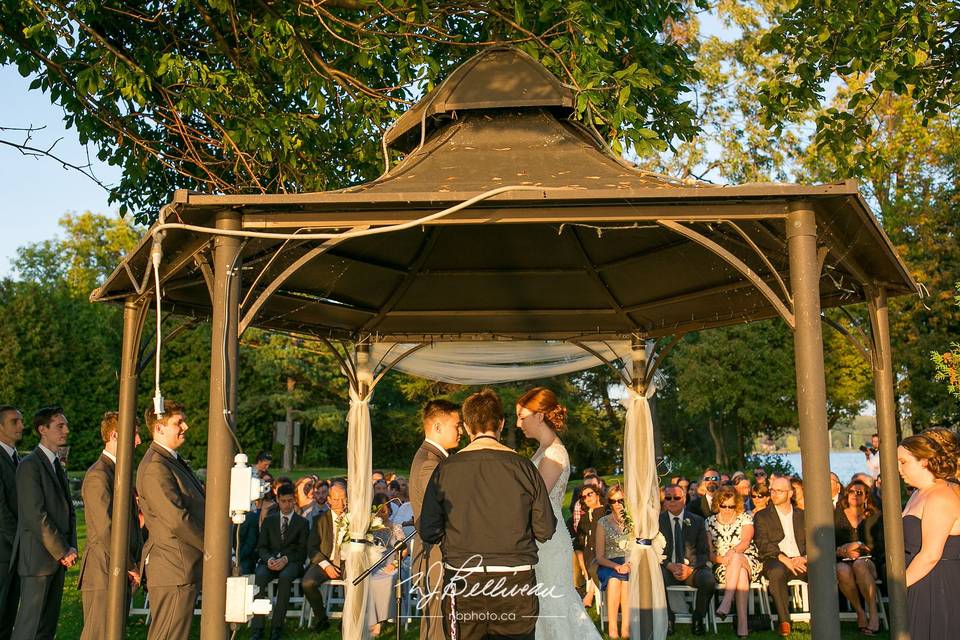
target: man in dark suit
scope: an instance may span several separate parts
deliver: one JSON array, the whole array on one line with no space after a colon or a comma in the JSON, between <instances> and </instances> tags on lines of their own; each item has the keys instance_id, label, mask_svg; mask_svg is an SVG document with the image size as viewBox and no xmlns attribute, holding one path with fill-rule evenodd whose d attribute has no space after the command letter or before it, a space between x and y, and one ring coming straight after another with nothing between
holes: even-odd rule
<instances>
[{"instance_id":1,"label":"man in dark suit","mask_svg":"<svg viewBox=\"0 0 960 640\"><path fill-rule=\"evenodd\" d=\"M103 607L106 598L109 576L115 469L118 440L118 412L108 410L102 418L100 432L104 445L102 453L85 474L81 490L87 527L87 546L82 561L77 587L81 590L84 622L81 640L98 640L105 637ZM138 566L142 540L135 500L132 494L127 509L129 517L129 539L126 569L128 577L132 584L139 584L140 578ZM138 432L135 436L135 446L139 446L141 441Z\"/></svg>"},{"instance_id":2,"label":"man in dark suit","mask_svg":"<svg viewBox=\"0 0 960 640\"><path fill-rule=\"evenodd\" d=\"M702 475L700 485L705 490L699 499L690 504L687 510L705 519L712 514L712 503L714 495L720 486L720 474L718 470L711 468L707 468Z\"/></svg>"},{"instance_id":3,"label":"man in dark suit","mask_svg":"<svg viewBox=\"0 0 960 640\"><path fill-rule=\"evenodd\" d=\"M422 414L423 418L424 440L413 459L409 477L409 494L415 525L419 523L425 489L434 471L441 461L449 456L448 450L456 448L459 443L462 424L458 405L445 400L432 400L425 405ZM442 558L439 545L425 545L418 535L414 538L411 568L416 587L426 594L439 592L443 577ZM420 634L421 640L442 640L444 636L439 597L434 597L427 600L427 605L422 611Z\"/></svg>"},{"instance_id":4,"label":"man in dark suit","mask_svg":"<svg viewBox=\"0 0 960 640\"><path fill-rule=\"evenodd\" d=\"M149 587L151 618L148 640L186 640L189 636L195 602L201 581L202 568L205 497L203 486L190 467L176 452L184 443L188 426L183 406L168 400L164 404L164 413L158 417L151 408L147 410L145 422L153 440L138 468L136 485L147 531L149 536L143 551L142 569Z\"/></svg>"},{"instance_id":5,"label":"man in dark suit","mask_svg":"<svg viewBox=\"0 0 960 640\"><path fill-rule=\"evenodd\" d=\"M18 519L16 471L20 461L15 447L22 437L23 423L21 412L11 405L0 405L0 475L0 640L10 640L19 602L19 580L12 552L17 530Z\"/></svg>"},{"instance_id":6,"label":"man in dark suit","mask_svg":"<svg viewBox=\"0 0 960 640\"><path fill-rule=\"evenodd\" d=\"M340 561L340 546L335 542L343 537L349 525L345 516L347 512L347 487L343 482L334 481L331 486L328 498L330 509L315 519L307 543L307 553L310 563L302 580L301 585L305 597L310 604L314 616L313 631L318 632L328 629L329 625L320 588L324 581L342 579L342 567Z\"/></svg>"},{"instance_id":7,"label":"man in dark suit","mask_svg":"<svg viewBox=\"0 0 960 640\"><path fill-rule=\"evenodd\" d=\"M682 585L695 587L697 591L693 615L692 632L695 636L705 634L704 616L716 586L714 576L708 565L709 550L704 519L686 509L686 491L678 485L670 485L664 489L665 511L660 514L659 528L666 541L665 556L661 566L665 586ZM669 621L672 628L675 617L668 600Z\"/></svg>"},{"instance_id":8,"label":"man in dark suit","mask_svg":"<svg viewBox=\"0 0 960 640\"><path fill-rule=\"evenodd\" d=\"M258 548L260 563L256 570L256 584L259 589L258 598L267 598L267 586L272 580L277 579L276 600L272 611L271 640L280 640L292 587L292 582L303 574L303 566L306 559L309 528L308 521L294 512L296 501L294 485L285 484L277 488L278 513L267 518L260 533ZM259 615L254 617L250 640L261 640L265 616Z\"/></svg>"},{"instance_id":9,"label":"man in dark suit","mask_svg":"<svg viewBox=\"0 0 960 640\"><path fill-rule=\"evenodd\" d=\"M791 503L793 492L789 478L777 477L770 481L770 500L773 505L754 514L755 540L760 558L763 563L763 573L769 582L769 591L774 600L779 622L778 632L782 636L789 636L791 632L789 619L787 582L794 579L807 580L807 560L803 510L794 508Z\"/></svg>"},{"instance_id":10,"label":"man in dark suit","mask_svg":"<svg viewBox=\"0 0 960 640\"><path fill-rule=\"evenodd\" d=\"M40 438L39 446L21 461L16 473L18 514L18 527L13 553L17 559L21 590L21 600L12 637L17 640L51 639L55 637L61 604L65 574L78 560L75 512L66 474L56 452L67 443L68 423L61 407L44 407L34 415L33 424Z\"/></svg>"}]
</instances>

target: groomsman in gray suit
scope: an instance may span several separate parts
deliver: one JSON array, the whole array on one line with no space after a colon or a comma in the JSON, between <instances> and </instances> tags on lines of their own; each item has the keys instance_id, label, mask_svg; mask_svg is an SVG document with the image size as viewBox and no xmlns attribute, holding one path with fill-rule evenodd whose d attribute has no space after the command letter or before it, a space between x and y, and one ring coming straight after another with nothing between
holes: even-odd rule
<instances>
[{"instance_id":1,"label":"groomsman in gray suit","mask_svg":"<svg viewBox=\"0 0 960 640\"><path fill-rule=\"evenodd\" d=\"M105 601L109 575L115 469L118 440L118 412L107 411L101 421L100 434L105 446L100 456L86 472L81 489L87 528L87 545L81 565L78 587L81 591L84 622L81 640L98 640L105 637L103 606ZM130 502L126 507L129 518L129 539L126 569L129 580L135 585L139 583L140 577L137 565L142 544L142 539L135 500L132 494ZM140 435L135 433L135 447L140 445Z\"/></svg>"},{"instance_id":2,"label":"groomsman in gray suit","mask_svg":"<svg viewBox=\"0 0 960 640\"><path fill-rule=\"evenodd\" d=\"M20 460L15 447L22 437L23 427L22 413L11 405L0 405L0 465L0 640L10 640L19 602L19 579L12 553L14 540L17 532L18 514L16 480L16 470Z\"/></svg>"},{"instance_id":3,"label":"groomsman in gray suit","mask_svg":"<svg viewBox=\"0 0 960 640\"><path fill-rule=\"evenodd\" d=\"M78 561L76 522L67 476L57 456L58 450L67 444L68 424L61 407L44 407L34 415L33 424L40 437L39 446L22 460L16 471L18 514L18 528L13 553L17 558L21 589L21 603L17 614L13 635L14 640L54 639L56 633L66 571Z\"/></svg>"},{"instance_id":4,"label":"groomsman in gray suit","mask_svg":"<svg viewBox=\"0 0 960 640\"><path fill-rule=\"evenodd\" d=\"M409 493L415 525L419 524L425 489L434 471L441 461L449 456L448 450L454 449L459 445L462 428L459 406L443 399L428 401L423 410L424 441L414 456L409 476ZM420 640L441 640L445 637L439 596L443 578L442 558L439 545L425 544L418 535L414 539L412 566L414 576L421 575L421 581L418 586L424 595L437 594L427 600L427 605L421 612Z\"/></svg>"},{"instance_id":5,"label":"groomsman in gray suit","mask_svg":"<svg viewBox=\"0 0 960 640\"><path fill-rule=\"evenodd\" d=\"M153 440L138 468L136 485L149 538L143 550L142 572L148 583L152 618L147 640L187 640L192 623L194 606L201 582L202 569L205 497L203 485L177 451L184 443L188 426L183 406L168 400L164 404L164 414L158 417L151 408L147 410L145 421Z\"/></svg>"}]
</instances>

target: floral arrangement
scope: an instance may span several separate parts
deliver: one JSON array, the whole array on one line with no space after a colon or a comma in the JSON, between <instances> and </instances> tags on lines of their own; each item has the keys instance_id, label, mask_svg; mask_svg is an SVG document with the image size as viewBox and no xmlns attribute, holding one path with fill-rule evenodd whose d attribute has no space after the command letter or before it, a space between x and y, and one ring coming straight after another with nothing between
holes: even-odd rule
<instances>
[{"instance_id":1,"label":"floral arrangement","mask_svg":"<svg viewBox=\"0 0 960 640\"><path fill-rule=\"evenodd\" d=\"M350 541L351 535L349 526L350 522L349 513L345 512L335 519L335 525L338 531L338 538L336 543L339 547ZM373 507L371 511L370 523L364 537L369 543L374 543L374 533L387 528L382 518L378 515L379 507Z\"/></svg>"}]
</instances>

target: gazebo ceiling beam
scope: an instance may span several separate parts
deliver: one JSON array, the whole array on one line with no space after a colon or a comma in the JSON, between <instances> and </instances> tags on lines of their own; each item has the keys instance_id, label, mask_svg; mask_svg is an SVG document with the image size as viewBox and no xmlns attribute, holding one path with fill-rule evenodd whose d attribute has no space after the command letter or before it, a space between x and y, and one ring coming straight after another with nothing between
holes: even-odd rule
<instances>
[{"instance_id":1,"label":"gazebo ceiling beam","mask_svg":"<svg viewBox=\"0 0 960 640\"><path fill-rule=\"evenodd\" d=\"M251 302L249 307L244 314L239 327L239 336L243 334L256 317L260 310L270 297L295 273L306 264L342 241L338 239L330 239L307 251L285 269L264 288Z\"/></svg>"},{"instance_id":2,"label":"gazebo ceiling beam","mask_svg":"<svg viewBox=\"0 0 960 640\"><path fill-rule=\"evenodd\" d=\"M597 268L600 272L646 260L661 253L686 245L690 244L689 240L685 238L680 238L661 245L646 249L634 254L604 263L597 264Z\"/></svg>"},{"instance_id":3,"label":"gazebo ceiling beam","mask_svg":"<svg viewBox=\"0 0 960 640\"><path fill-rule=\"evenodd\" d=\"M764 295L776 311L792 329L796 326L793 313L767 284L748 266L728 250L702 234L679 223L671 220L658 220L658 224L670 229L681 235L687 237L701 246L711 251L744 276Z\"/></svg>"},{"instance_id":4,"label":"gazebo ceiling beam","mask_svg":"<svg viewBox=\"0 0 960 640\"><path fill-rule=\"evenodd\" d=\"M627 326L636 326L637 323L630 317L624 309L622 303L617 299L615 295L599 273L589 256L577 229L573 228L571 238L587 274L608 301L611 307L621 318ZM650 322L650 319L646 318L644 319Z\"/></svg>"},{"instance_id":5,"label":"gazebo ceiling beam","mask_svg":"<svg viewBox=\"0 0 960 640\"><path fill-rule=\"evenodd\" d=\"M430 222L430 227L462 224L517 223L567 223L602 220L612 222L654 222L660 219L673 219L683 221L717 221L729 217L745 220L781 219L786 217L787 201L725 202L698 204L631 201L625 197L615 202L576 203L560 206L541 205L536 202L497 207L477 205ZM281 231L285 229L336 229L367 225L374 227L421 218L424 214L445 207L446 200L401 209L345 211L341 209L306 211L280 211L269 213L244 213L243 229ZM489 200L496 205L501 203L497 200Z\"/></svg>"},{"instance_id":6,"label":"gazebo ceiling beam","mask_svg":"<svg viewBox=\"0 0 960 640\"><path fill-rule=\"evenodd\" d=\"M440 310L433 309L427 310L396 310L386 313L386 317L420 317L424 318L435 317L489 317L512 316L546 316L569 315L617 315L616 309L610 308L595 308L591 309L486 309L466 310L462 309Z\"/></svg>"},{"instance_id":7,"label":"gazebo ceiling beam","mask_svg":"<svg viewBox=\"0 0 960 640\"><path fill-rule=\"evenodd\" d=\"M194 262L194 258L208 246L211 241L209 236L193 237L183 245L176 255L163 263L160 270L160 279L161 287L188 265ZM154 287L148 285L140 293L137 302L154 295ZM143 269L149 273L150 268L149 262Z\"/></svg>"},{"instance_id":8,"label":"gazebo ceiling beam","mask_svg":"<svg viewBox=\"0 0 960 640\"><path fill-rule=\"evenodd\" d=\"M415 281L435 244L440 233L438 228L429 228L422 240L415 258L406 275L392 292L387 300L373 317L363 325L362 331L370 331L375 329L393 310Z\"/></svg>"}]
</instances>

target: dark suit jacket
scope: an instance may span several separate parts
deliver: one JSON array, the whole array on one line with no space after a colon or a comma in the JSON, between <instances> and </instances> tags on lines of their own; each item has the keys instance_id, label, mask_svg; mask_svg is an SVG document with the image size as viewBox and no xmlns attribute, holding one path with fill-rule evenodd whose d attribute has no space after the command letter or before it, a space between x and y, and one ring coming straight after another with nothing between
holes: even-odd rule
<instances>
[{"instance_id":1,"label":"dark suit jacket","mask_svg":"<svg viewBox=\"0 0 960 640\"><path fill-rule=\"evenodd\" d=\"M307 546L307 556L312 564L319 564L323 561L331 562L339 567L338 563L333 563L334 533L334 521L335 515L331 509L316 518L310 530Z\"/></svg>"},{"instance_id":2,"label":"dark suit jacket","mask_svg":"<svg viewBox=\"0 0 960 640\"><path fill-rule=\"evenodd\" d=\"M709 558L709 550L705 522L703 518L685 509L681 515L681 525L684 549L684 557L695 570L706 566ZM664 553L665 557L662 563L665 566L674 561L674 549L673 532L671 524L671 515L667 512L661 512L659 520L659 528L666 541ZM690 526L683 524L683 520L689 520Z\"/></svg>"},{"instance_id":3,"label":"dark suit jacket","mask_svg":"<svg viewBox=\"0 0 960 640\"><path fill-rule=\"evenodd\" d=\"M13 546L17 531L18 513L17 499L16 468L12 459L4 450L0 449L0 567L11 563Z\"/></svg>"},{"instance_id":4,"label":"dark suit jacket","mask_svg":"<svg viewBox=\"0 0 960 640\"><path fill-rule=\"evenodd\" d=\"M703 495L698 497L700 499L688 504L687 503L686 511L694 514L700 517L704 520L712 514L712 510L706 496Z\"/></svg>"},{"instance_id":5,"label":"dark suit jacket","mask_svg":"<svg viewBox=\"0 0 960 640\"><path fill-rule=\"evenodd\" d=\"M309 526L307 520L295 513L291 514L287 532L286 539L281 541L280 530L280 523L281 513L266 518L260 533L258 547L259 558L264 563L278 554L287 557L289 564L302 567L307 557L307 545L309 533Z\"/></svg>"},{"instance_id":6,"label":"dark suit jacket","mask_svg":"<svg viewBox=\"0 0 960 640\"><path fill-rule=\"evenodd\" d=\"M415 525L419 523L422 508L424 492L434 471L441 461L448 456L436 446L424 440L413 459L409 476L409 493ZM424 571L428 568L423 566L424 560L424 549L427 548L427 558L430 554L429 547L420 539L419 534L414 539L412 550L412 565L414 572ZM432 561L436 562L439 558L438 552Z\"/></svg>"},{"instance_id":7,"label":"dark suit jacket","mask_svg":"<svg viewBox=\"0 0 960 640\"><path fill-rule=\"evenodd\" d=\"M68 484L65 492L53 466L44 451L38 447L22 460L16 472L18 513L18 525L13 554L18 560L18 572L20 576L46 576L55 574L61 566L58 561L72 548L77 548L76 519Z\"/></svg>"},{"instance_id":8,"label":"dark suit jacket","mask_svg":"<svg viewBox=\"0 0 960 640\"><path fill-rule=\"evenodd\" d=\"M80 574L77 587L82 590L98 590L107 588L110 565L110 548L111 542L115 464L108 456L102 454L88 470L84 477L81 491L87 528L87 546L81 561ZM129 519L128 553L125 566L128 571L136 569L143 543L138 520L138 511L133 494L126 509Z\"/></svg>"},{"instance_id":9,"label":"dark suit jacket","mask_svg":"<svg viewBox=\"0 0 960 640\"><path fill-rule=\"evenodd\" d=\"M250 574L254 573L258 559L259 523L260 510L256 509L248 512L243 523L233 527L239 527L239 551L240 569L243 574ZM237 531L233 530L232 540L236 540Z\"/></svg>"},{"instance_id":10,"label":"dark suit jacket","mask_svg":"<svg viewBox=\"0 0 960 640\"><path fill-rule=\"evenodd\" d=\"M138 467L136 484L146 528L150 534L143 550L143 561L149 585L162 587L200 584L202 572L203 540L205 499L203 486L193 473L158 444L152 443Z\"/></svg>"},{"instance_id":11,"label":"dark suit jacket","mask_svg":"<svg viewBox=\"0 0 960 640\"><path fill-rule=\"evenodd\" d=\"M771 504L766 508L754 514L755 541L761 561L775 559L780 555L779 543L784 539L784 532L775 506ZM794 532L801 556L806 556L806 546L803 510L793 507L793 520Z\"/></svg>"}]
</instances>

